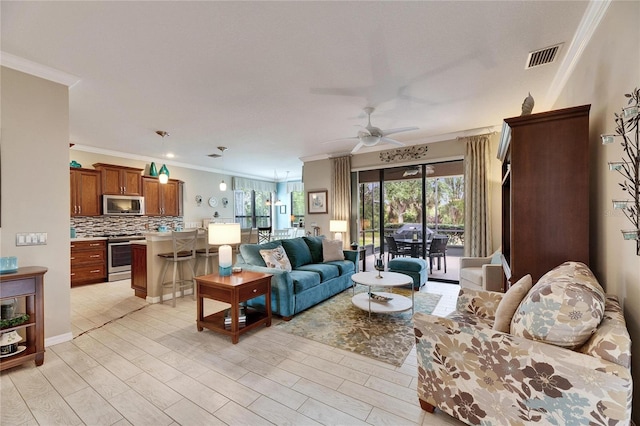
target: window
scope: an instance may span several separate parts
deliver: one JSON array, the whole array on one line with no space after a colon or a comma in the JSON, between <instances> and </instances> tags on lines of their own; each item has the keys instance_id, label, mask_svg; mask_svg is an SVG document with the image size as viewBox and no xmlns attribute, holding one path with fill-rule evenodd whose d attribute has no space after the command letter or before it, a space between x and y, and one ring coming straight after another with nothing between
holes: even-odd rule
<instances>
[{"instance_id":1,"label":"window","mask_svg":"<svg viewBox=\"0 0 640 426\"><path fill-rule=\"evenodd\" d=\"M304 221L305 209L305 196L304 191L292 191L290 197L291 195L291 220L292 224L299 224Z\"/></svg>"},{"instance_id":2,"label":"window","mask_svg":"<svg viewBox=\"0 0 640 426\"><path fill-rule=\"evenodd\" d=\"M237 223L240 223L242 228L257 227L264 227L271 226L271 207L266 205L266 201L271 199L271 193L267 191L259 191L247 190L245 191L234 191L235 203L235 219Z\"/></svg>"}]
</instances>

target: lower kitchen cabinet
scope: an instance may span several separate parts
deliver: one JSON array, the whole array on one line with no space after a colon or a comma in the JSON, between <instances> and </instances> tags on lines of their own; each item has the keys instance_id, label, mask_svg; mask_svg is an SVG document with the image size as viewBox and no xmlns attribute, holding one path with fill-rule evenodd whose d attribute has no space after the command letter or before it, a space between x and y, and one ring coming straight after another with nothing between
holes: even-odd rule
<instances>
[{"instance_id":1,"label":"lower kitchen cabinet","mask_svg":"<svg viewBox=\"0 0 640 426\"><path fill-rule=\"evenodd\" d=\"M71 241L71 287L79 285L102 282L106 281L107 276L106 249L106 240L92 240L88 241Z\"/></svg>"},{"instance_id":2,"label":"lower kitchen cabinet","mask_svg":"<svg viewBox=\"0 0 640 426\"><path fill-rule=\"evenodd\" d=\"M137 244L133 243L131 247L132 262L131 267L131 287L134 291L135 296L143 298L146 298L147 294L147 264L146 260L147 252L147 246L144 244Z\"/></svg>"}]
</instances>

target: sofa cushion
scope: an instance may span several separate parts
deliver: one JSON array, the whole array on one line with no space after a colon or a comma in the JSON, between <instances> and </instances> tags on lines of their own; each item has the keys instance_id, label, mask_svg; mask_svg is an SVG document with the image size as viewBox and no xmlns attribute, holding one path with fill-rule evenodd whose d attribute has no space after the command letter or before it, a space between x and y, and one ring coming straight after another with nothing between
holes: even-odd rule
<instances>
[{"instance_id":1,"label":"sofa cushion","mask_svg":"<svg viewBox=\"0 0 640 426\"><path fill-rule=\"evenodd\" d=\"M482 267L464 267L466 268L461 268L459 272L460 276L460 281L465 280L472 283L476 285L480 288L482 288L483 275L483 271Z\"/></svg>"},{"instance_id":2,"label":"sofa cushion","mask_svg":"<svg viewBox=\"0 0 640 426\"><path fill-rule=\"evenodd\" d=\"M292 239L286 239L281 241L282 245L284 248L291 263L292 268L296 269L299 267L313 262L310 249L303 239L304 238L294 238Z\"/></svg>"},{"instance_id":3,"label":"sofa cushion","mask_svg":"<svg viewBox=\"0 0 640 426\"><path fill-rule=\"evenodd\" d=\"M579 262L566 262L545 274L524 298L513 317L511 324L511 334L571 349L577 348L584 344L596 330L603 317L605 304L604 292L594 276L587 266Z\"/></svg>"},{"instance_id":4,"label":"sofa cushion","mask_svg":"<svg viewBox=\"0 0 640 426\"><path fill-rule=\"evenodd\" d=\"M272 249L263 249L259 251L267 267L271 268L284 270L288 272L292 270L291 264L283 247L279 246Z\"/></svg>"},{"instance_id":5,"label":"sofa cushion","mask_svg":"<svg viewBox=\"0 0 640 426\"><path fill-rule=\"evenodd\" d=\"M323 258L322 253L323 255L322 242L325 237L323 236L319 236L309 237L305 236L303 239L309 248L312 256L312 263L323 263Z\"/></svg>"},{"instance_id":6,"label":"sofa cushion","mask_svg":"<svg viewBox=\"0 0 640 426\"><path fill-rule=\"evenodd\" d=\"M275 241L262 244L240 244L240 251L243 258L246 263L257 266L266 266L266 265L259 251L265 249L272 249L282 245L280 241Z\"/></svg>"},{"instance_id":7,"label":"sofa cushion","mask_svg":"<svg viewBox=\"0 0 640 426\"><path fill-rule=\"evenodd\" d=\"M490 264L496 264L501 265L502 263L502 254L500 250L497 250L497 251L493 253L491 257Z\"/></svg>"},{"instance_id":8,"label":"sofa cushion","mask_svg":"<svg viewBox=\"0 0 640 426\"><path fill-rule=\"evenodd\" d=\"M343 260L339 261L335 261L327 262L326 264L330 265L334 265L338 267L341 276L342 275L347 274L355 272L356 266L354 262L347 260Z\"/></svg>"},{"instance_id":9,"label":"sofa cushion","mask_svg":"<svg viewBox=\"0 0 640 426\"><path fill-rule=\"evenodd\" d=\"M532 280L531 275L528 274L519 280L513 285L509 289L505 294L500 302L496 311L493 329L502 332L509 333L511 321L522 300L530 290L532 286Z\"/></svg>"},{"instance_id":10,"label":"sofa cushion","mask_svg":"<svg viewBox=\"0 0 640 426\"><path fill-rule=\"evenodd\" d=\"M343 243L341 240L330 240L324 239L322 240L323 256L323 262L326 262L340 260L344 260Z\"/></svg>"},{"instance_id":11,"label":"sofa cushion","mask_svg":"<svg viewBox=\"0 0 640 426\"><path fill-rule=\"evenodd\" d=\"M338 266L334 265L321 263L317 264L312 263L298 267L296 270L298 270L314 272L320 275L321 282L325 282L340 275L340 271Z\"/></svg>"},{"instance_id":12,"label":"sofa cushion","mask_svg":"<svg viewBox=\"0 0 640 426\"><path fill-rule=\"evenodd\" d=\"M294 289L294 293L298 294L306 290L316 286L321 283L321 279L320 274L315 272L299 270L294 270L290 272L293 283Z\"/></svg>"}]
</instances>

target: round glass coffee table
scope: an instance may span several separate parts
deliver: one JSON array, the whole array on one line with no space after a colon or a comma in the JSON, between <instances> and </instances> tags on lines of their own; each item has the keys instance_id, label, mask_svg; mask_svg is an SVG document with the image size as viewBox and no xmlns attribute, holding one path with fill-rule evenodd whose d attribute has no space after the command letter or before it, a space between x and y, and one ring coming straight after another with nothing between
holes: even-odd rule
<instances>
[{"instance_id":1,"label":"round glass coffee table","mask_svg":"<svg viewBox=\"0 0 640 426\"><path fill-rule=\"evenodd\" d=\"M411 291L411 299L399 294L384 292L378 292L372 293L383 299L390 299L388 300L378 300L369 296L372 291L372 287L395 287L413 285L413 279L409 276L404 274L392 272L371 272L362 272L352 275L354 297L353 295L352 300L353 305L361 309L369 312L369 318L372 312L377 313L392 313L405 311L411 309L413 316L414 310L414 290ZM355 284L365 285L369 287L368 292L355 294Z\"/></svg>"}]
</instances>

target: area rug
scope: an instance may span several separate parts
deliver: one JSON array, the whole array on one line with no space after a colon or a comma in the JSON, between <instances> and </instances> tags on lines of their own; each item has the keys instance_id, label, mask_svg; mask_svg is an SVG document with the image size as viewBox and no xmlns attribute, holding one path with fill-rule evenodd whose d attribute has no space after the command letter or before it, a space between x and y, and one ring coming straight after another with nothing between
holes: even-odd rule
<instances>
[{"instance_id":1,"label":"area rug","mask_svg":"<svg viewBox=\"0 0 640 426\"><path fill-rule=\"evenodd\" d=\"M370 320L367 312L356 307L350 302L354 291L350 288L341 293L295 316L290 321L281 323L277 326L280 330L315 341L352 352L396 366L401 366L415 343L411 310L390 314L371 314ZM415 292L415 312L432 313L442 295L428 293ZM394 288L393 292L411 298L411 290ZM357 292L367 291L365 287L360 287Z\"/></svg>"}]
</instances>

